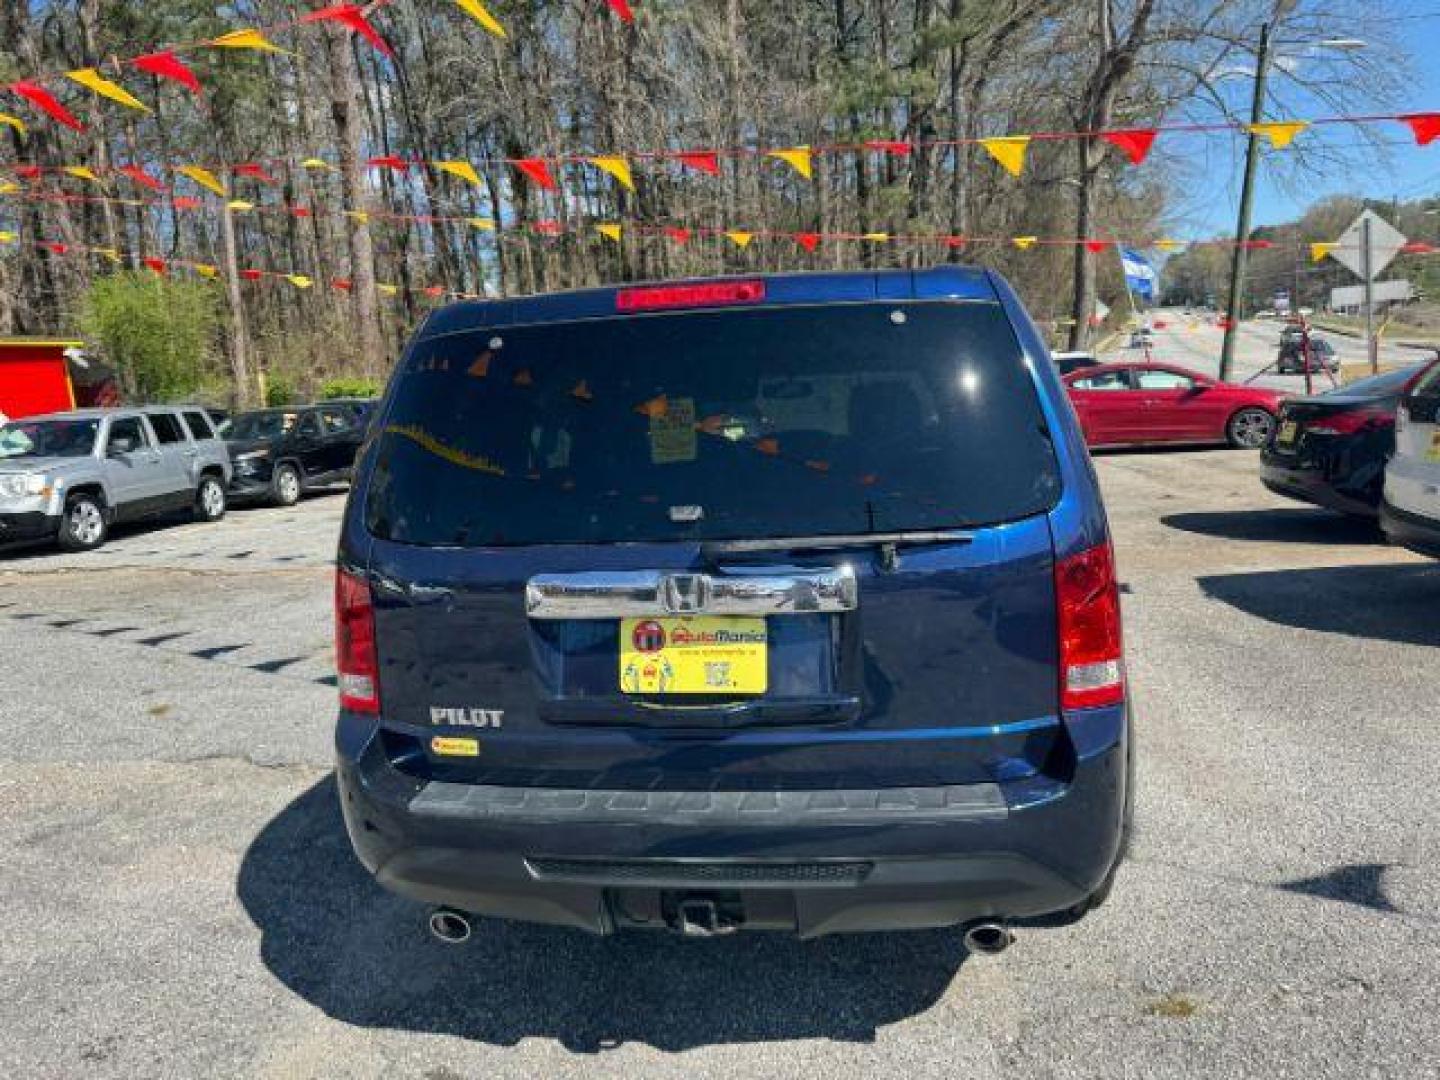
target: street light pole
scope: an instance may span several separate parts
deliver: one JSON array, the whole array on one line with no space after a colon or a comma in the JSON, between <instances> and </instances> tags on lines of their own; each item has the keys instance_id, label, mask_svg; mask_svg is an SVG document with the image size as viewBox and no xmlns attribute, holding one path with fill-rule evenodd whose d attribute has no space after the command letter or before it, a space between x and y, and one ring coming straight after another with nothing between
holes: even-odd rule
<instances>
[{"instance_id":1,"label":"street light pole","mask_svg":"<svg viewBox=\"0 0 1440 1080\"><path fill-rule=\"evenodd\" d=\"M1252 131L1249 135L1238 215L1226 313L1226 325L1220 361L1219 379L1227 381L1232 370L1247 252L1244 245L1250 229L1254 180L1257 165L1259 136ZM1251 112L1251 125L1258 124L1262 121L1270 46L1270 23L1264 23L1261 28Z\"/></svg>"}]
</instances>

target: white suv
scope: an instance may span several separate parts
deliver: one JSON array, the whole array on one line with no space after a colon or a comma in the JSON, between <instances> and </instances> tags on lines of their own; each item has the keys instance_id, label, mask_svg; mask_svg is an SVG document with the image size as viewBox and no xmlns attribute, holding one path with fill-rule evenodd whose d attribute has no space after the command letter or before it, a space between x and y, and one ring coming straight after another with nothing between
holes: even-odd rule
<instances>
[{"instance_id":1,"label":"white suv","mask_svg":"<svg viewBox=\"0 0 1440 1080\"><path fill-rule=\"evenodd\" d=\"M53 539L68 550L88 550L102 545L112 523L190 509L201 520L215 521L224 515L231 468L228 452L202 409L148 407L80 410L12 421L0 428L0 542Z\"/></svg>"},{"instance_id":2,"label":"white suv","mask_svg":"<svg viewBox=\"0 0 1440 1080\"><path fill-rule=\"evenodd\" d=\"M1395 430L1396 450L1387 466L1381 515L1381 523L1389 541L1440 559L1440 415L1440 359L1436 359L1416 380L1398 408Z\"/></svg>"}]
</instances>

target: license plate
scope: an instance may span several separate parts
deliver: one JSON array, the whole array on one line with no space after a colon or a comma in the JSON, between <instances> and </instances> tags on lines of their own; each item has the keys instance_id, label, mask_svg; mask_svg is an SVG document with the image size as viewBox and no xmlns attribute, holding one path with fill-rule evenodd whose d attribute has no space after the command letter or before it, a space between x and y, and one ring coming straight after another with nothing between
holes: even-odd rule
<instances>
[{"instance_id":1,"label":"license plate","mask_svg":"<svg viewBox=\"0 0 1440 1080\"><path fill-rule=\"evenodd\" d=\"M1435 431L1431 437L1431 443L1426 455L1428 460L1436 461L1440 461L1440 431Z\"/></svg>"},{"instance_id":2,"label":"license plate","mask_svg":"<svg viewBox=\"0 0 1440 1080\"><path fill-rule=\"evenodd\" d=\"M768 632L765 618L717 616L622 618L620 628L619 675L621 691L632 694L764 694L768 683Z\"/></svg>"},{"instance_id":3,"label":"license plate","mask_svg":"<svg viewBox=\"0 0 1440 1080\"><path fill-rule=\"evenodd\" d=\"M1281 425L1276 440L1278 444L1288 445L1294 443L1298 435L1299 422L1293 421L1286 421Z\"/></svg>"}]
</instances>

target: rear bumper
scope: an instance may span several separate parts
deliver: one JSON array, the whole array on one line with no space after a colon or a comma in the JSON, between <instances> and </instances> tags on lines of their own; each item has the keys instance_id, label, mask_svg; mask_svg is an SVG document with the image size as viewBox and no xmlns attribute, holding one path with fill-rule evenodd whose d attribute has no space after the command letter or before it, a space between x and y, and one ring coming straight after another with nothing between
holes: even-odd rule
<instances>
[{"instance_id":1,"label":"rear bumper","mask_svg":"<svg viewBox=\"0 0 1440 1080\"><path fill-rule=\"evenodd\" d=\"M1262 455L1260 478L1266 488L1279 495L1344 513L1374 518L1377 511L1376 502L1366 498L1359 492L1343 490L1327 479L1319 470L1289 467L1267 452Z\"/></svg>"},{"instance_id":2,"label":"rear bumper","mask_svg":"<svg viewBox=\"0 0 1440 1080\"><path fill-rule=\"evenodd\" d=\"M40 512L21 512L19 513L0 513L0 544L53 538L58 534L61 518Z\"/></svg>"},{"instance_id":3,"label":"rear bumper","mask_svg":"<svg viewBox=\"0 0 1440 1080\"><path fill-rule=\"evenodd\" d=\"M358 856L381 884L409 898L482 914L571 926L603 934L625 926L664 925L664 912L680 898L699 896L733 908L746 928L786 929L808 936L839 932L946 926L982 918L1023 918L1060 912L1087 900L1118 862L1129 810L1130 739L1125 708L1089 710L1066 717L1075 756L1064 782L1042 775L1004 783L868 791L700 792L613 791L510 788L422 781L398 770L384 754L375 719L342 712L337 732L337 776L346 825Z\"/></svg>"},{"instance_id":4,"label":"rear bumper","mask_svg":"<svg viewBox=\"0 0 1440 1080\"><path fill-rule=\"evenodd\" d=\"M1434 558L1440 558L1440 520L1427 517L1397 508L1387 501L1382 503L1380 510L1380 522L1387 539L1391 543Z\"/></svg>"}]
</instances>

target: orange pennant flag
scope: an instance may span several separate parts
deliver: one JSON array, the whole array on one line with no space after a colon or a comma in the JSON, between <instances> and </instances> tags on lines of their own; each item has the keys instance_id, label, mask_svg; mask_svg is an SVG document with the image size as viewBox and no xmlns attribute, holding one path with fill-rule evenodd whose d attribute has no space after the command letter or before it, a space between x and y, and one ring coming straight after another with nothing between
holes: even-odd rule
<instances>
[{"instance_id":1,"label":"orange pennant flag","mask_svg":"<svg viewBox=\"0 0 1440 1080\"><path fill-rule=\"evenodd\" d=\"M200 166L187 165L176 168L177 172L217 195L224 197L226 193L225 189L219 180L212 173Z\"/></svg>"},{"instance_id":2,"label":"orange pennant flag","mask_svg":"<svg viewBox=\"0 0 1440 1080\"><path fill-rule=\"evenodd\" d=\"M617 156L597 156L586 159L592 164L613 177L628 190L634 191L635 187L629 163L625 158Z\"/></svg>"},{"instance_id":3,"label":"orange pennant flag","mask_svg":"<svg viewBox=\"0 0 1440 1080\"><path fill-rule=\"evenodd\" d=\"M454 0L457 5L488 32L502 39L507 37L506 31L500 23L496 20L479 0Z\"/></svg>"},{"instance_id":4,"label":"orange pennant flag","mask_svg":"<svg viewBox=\"0 0 1440 1080\"><path fill-rule=\"evenodd\" d=\"M812 151L807 145L769 151L765 155L780 160L788 164L803 177L807 179L812 179Z\"/></svg>"},{"instance_id":5,"label":"orange pennant flag","mask_svg":"<svg viewBox=\"0 0 1440 1080\"><path fill-rule=\"evenodd\" d=\"M1274 149L1283 149L1289 146L1297 136L1310 125L1306 121L1288 121L1286 122L1269 122L1246 125L1246 130L1255 135L1264 135Z\"/></svg>"},{"instance_id":6,"label":"orange pennant flag","mask_svg":"<svg viewBox=\"0 0 1440 1080\"><path fill-rule=\"evenodd\" d=\"M1007 170L1012 176L1019 177L1023 171L1028 145L1031 140L1029 136L1010 136L981 139L980 143L994 160Z\"/></svg>"},{"instance_id":7,"label":"orange pennant flag","mask_svg":"<svg viewBox=\"0 0 1440 1080\"><path fill-rule=\"evenodd\" d=\"M66 77L101 96L140 111L149 112L149 108L118 84L101 76L95 68L85 68L66 72Z\"/></svg>"},{"instance_id":8,"label":"orange pennant flag","mask_svg":"<svg viewBox=\"0 0 1440 1080\"><path fill-rule=\"evenodd\" d=\"M615 223L604 223L596 225L596 231L602 236L618 244L622 238L622 225Z\"/></svg>"}]
</instances>

